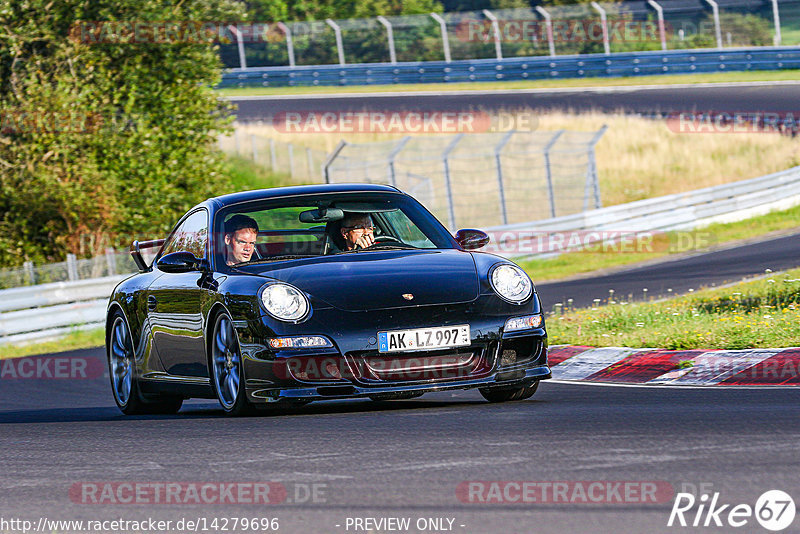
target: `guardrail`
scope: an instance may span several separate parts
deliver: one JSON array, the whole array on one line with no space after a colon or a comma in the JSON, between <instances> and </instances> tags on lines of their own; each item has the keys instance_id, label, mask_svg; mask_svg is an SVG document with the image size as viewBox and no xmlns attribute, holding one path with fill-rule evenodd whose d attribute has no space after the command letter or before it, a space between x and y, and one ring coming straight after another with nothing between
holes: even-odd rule
<instances>
[{"instance_id":1,"label":"guardrail","mask_svg":"<svg viewBox=\"0 0 800 534\"><path fill-rule=\"evenodd\" d=\"M800 204L800 166L788 170L753 179L609 207L557 218L488 228L498 241L491 250L511 257L532 255L528 253L503 251L514 249L514 239L519 239L521 235L581 230L618 230L626 232L687 229L713 222L722 222L756 215L777 209L785 209ZM0 290L0 344L22 342L56 336L77 329L98 327L103 325L109 295L117 283L130 275L115 275L96 279L54 283Z\"/></svg>"},{"instance_id":2,"label":"guardrail","mask_svg":"<svg viewBox=\"0 0 800 534\"><path fill-rule=\"evenodd\" d=\"M363 85L530 80L595 77L634 76L687 73L793 69L800 68L800 47L759 47L718 50L705 49L562 56L537 56L516 58L398 63L385 63L233 69L223 74L219 87Z\"/></svg>"},{"instance_id":3,"label":"guardrail","mask_svg":"<svg viewBox=\"0 0 800 534\"><path fill-rule=\"evenodd\" d=\"M622 234L649 231L664 231L690 229L716 222L729 222L766 213L773 210L787 209L800 204L800 166L757 178L702 189L690 192L668 195L584 212L577 214L540 221L492 227L487 230L497 238L496 246L503 255L514 257L536 255L519 246L521 239L530 239L532 235L549 235L556 232L589 230L593 231L614 230Z\"/></svg>"},{"instance_id":4,"label":"guardrail","mask_svg":"<svg viewBox=\"0 0 800 534\"><path fill-rule=\"evenodd\" d=\"M74 330L103 326L109 296L116 284L131 274L70 282L60 282L31 286L0 290L0 345L7 343L17 343L59 336Z\"/></svg>"}]
</instances>

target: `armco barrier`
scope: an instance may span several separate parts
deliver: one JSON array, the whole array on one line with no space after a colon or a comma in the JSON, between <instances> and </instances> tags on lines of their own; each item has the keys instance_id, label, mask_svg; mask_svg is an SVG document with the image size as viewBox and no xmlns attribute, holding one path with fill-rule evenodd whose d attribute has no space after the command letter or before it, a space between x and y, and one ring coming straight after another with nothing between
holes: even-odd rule
<instances>
[{"instance_id":1,"label":"armco barrier","mask_svg":"<svg viewBox=\"0 0 800 534\"><path fill-rule=\"evenodd\" d=\"M20 342L63 334L75 329L102 325L104 319L109 296L118 282L130 274L71 282L62 282L0 290L0 344Z\"/></svg>"},{"instance_id":2,"label":"armco barrier","mask_svg":"<svg viewBox=\"0 0 800 534\"><path fill-rule=\"evenodd\" d=\"M540 56L494 59L423 62L281 67L263 67L231 70L223 74L219 87L366 85L488 81L531 80L592 77L637 76L666 74L761 70L800 69L800 46L787 47L760 47L713 50L704 49L562 56Z\"/></svg>"},{"instance_id":3,"label":"armco barrier","mask_svg":"<svg viewBox=\"0 0 800 534\"><path fill-rule=\"evenodd\" d=\"M787 209L800 204L800 166L757 178L706 188L690 192L675 194L592 210L573 215L538 221L487 228L500 242L495 244L499 252L511 257L532 255L521 247L515 246L516 240L530 238L526 233L540 233L588 230L643 231L662 231L690 229L716 222L728 222L763 214L773 210Z\"/></svg>"}]
</instances>

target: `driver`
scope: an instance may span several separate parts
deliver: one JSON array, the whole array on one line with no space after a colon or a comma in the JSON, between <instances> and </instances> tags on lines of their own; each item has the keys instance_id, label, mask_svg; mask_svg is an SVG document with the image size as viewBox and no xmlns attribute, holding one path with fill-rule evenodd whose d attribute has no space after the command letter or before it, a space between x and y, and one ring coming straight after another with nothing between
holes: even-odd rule
<instances>
[{"instance_id":1,"label":"driver","mask_svg":"<svg viewBox=\"0 0 800 534\"><path fill-rule=\"evenodd\" d=\"M236 264L250 261L252 255L254 251L258 232L258 225L256 221L250 217L240 214L236 214L225 222L225 231L224 240L226 247L226 264L229 266Z\"/></svg>"},{"instance_id":2,"label":"driver","mask_svg":"<svg viewBox=\"0 0 800 534\"><path fill-rule=\"evenodd\" d=\"M375 243L373 222L370 214L356 213L347 213L341 223L341 233L345 243L344 251L348 251L360 248L367 248Z\"/></svg>"}]
</instances>

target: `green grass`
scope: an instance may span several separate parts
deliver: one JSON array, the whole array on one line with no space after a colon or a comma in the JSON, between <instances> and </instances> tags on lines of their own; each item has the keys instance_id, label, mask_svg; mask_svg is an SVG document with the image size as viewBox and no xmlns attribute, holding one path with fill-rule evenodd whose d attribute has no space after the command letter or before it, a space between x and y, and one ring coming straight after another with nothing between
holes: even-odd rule
<instances>
[{"instance_id":1,"label":"green grass","mask_svg":"<svg viewBox=\"0 0 800 534\"><path fill-rule=\"evenodd\" d=\"M233 191L243 191L284 186L299 183L293 181L286 175L272 172L257 164L251 160L240 156L228 155L226 172Z\"/></svg>"},{"instance_id":2,"label":"green grass","mask_svg":"<svg viewBox=\"0 0 800 534\"><path fill-rule=\"evenodd\" d=\"M550 316L547 323L549 342L553 344L573 344L595 346L620 346L636 348L697 349L733 349L794 347L800 345L800 268L755 281L744 282L725 288L698 291L688 295L658 302L630 303L614 302L599 308L577 310L563 315Z\"/></svg>"},{"instance_id":3,"label":"green grass","mask_svg":"<svg viewBox=\"0 0 800 534\"><path fill-rule=\"evenodd\" d=\"M439 92L453 91L486 90L541 89L645 85L684 84L768 81L795 81L799 78L796 70L784 70L782 71L761 71L687 74L602 78L582 78L551 80L443 83L346 86L249 87L245 88L224 88L217 91L221 96L281 95L288 94L331 94L432 91Z\"/></svg>"},{"instance_id":4,"label":"green grass","mask_svg":"<svg viewBox=\"0 0 800 534\"><path fill-rule=\"evenodd\" d=\"M673 255L709 249L708 244L713 247L762 236L766 234L800 228L800 205L786 210L773 212L741 221L730 223L717 223L695 230L680 232L671 232L657 236L653 241L652 252L575 252L562 254L554 258L525 260L517 262L527 271L534 281L556 280L606 269L616 269ZM690 241L693 245L700 242L703 246L696 249L686 246Z\"/></svg>"},{"instance_id":5,"label":"green grass","mask_svg":"<svg viewBox=\"0 0 800 534\"><path fill-rule=\"evenodd\" d=\"M103 346L105 342L103 327L97 329L74 331L56 340L22 345L0 345L0 360L9 358L13 358L55 352L60 352L79 349L92 348Z\"/></svg>"}]
</instances>

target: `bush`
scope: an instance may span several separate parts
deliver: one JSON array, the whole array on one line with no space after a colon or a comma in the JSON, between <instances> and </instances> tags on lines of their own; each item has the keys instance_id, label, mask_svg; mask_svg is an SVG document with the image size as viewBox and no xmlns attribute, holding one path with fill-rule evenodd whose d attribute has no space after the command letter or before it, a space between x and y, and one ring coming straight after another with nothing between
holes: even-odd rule
<instances>
[{"instance_id":1,"label":"bush","mask_svg":"<svg viewBox=\"0 0 800 534\"><path fill-rule=\"evenodd\" d=\"M99 35L84 31L80 21L197 21L242 19L240 8L231 0L201 0L173 5L155 0L32 0L2 4L0 21L0 127L0 265L18 265L28 259L40 262L61 260L67 252L90 257L108 246L118 246L135 234L163 234L190 205L227 188L221 156L214 148L217 133L227 127L227 107L219 102L210 88L219 81L220 62L211 38L166 42L136 42L124 39L117 43L90 42Z\"/></svg>"}]
</instances>

